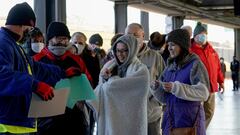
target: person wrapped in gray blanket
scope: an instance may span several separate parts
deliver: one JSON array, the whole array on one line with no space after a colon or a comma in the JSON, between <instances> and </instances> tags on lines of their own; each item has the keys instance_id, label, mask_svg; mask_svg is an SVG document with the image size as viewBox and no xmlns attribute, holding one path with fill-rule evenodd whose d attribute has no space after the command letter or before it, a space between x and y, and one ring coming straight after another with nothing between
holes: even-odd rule
<instances>
[{"instance_id":1,"label":"person wrapped in gray blanket","mask_svg":"<svg viewBox=\"0 0 240 135\"><path fill-rule=\"evenodd\" d=\"M137 57L138 49L138 45L137 40L134 36L130 35L124 35L117 40L114 44L112 50L113 48L114 59L106 63L102 69L100 75L99 84L95 89L95 93L97 97L97 100L88 101L88 104L96 111L97 131L98 135L147 135L147 101L150 84L150 76L147 67L139 61Z\"/></svg>"}]
</instances>

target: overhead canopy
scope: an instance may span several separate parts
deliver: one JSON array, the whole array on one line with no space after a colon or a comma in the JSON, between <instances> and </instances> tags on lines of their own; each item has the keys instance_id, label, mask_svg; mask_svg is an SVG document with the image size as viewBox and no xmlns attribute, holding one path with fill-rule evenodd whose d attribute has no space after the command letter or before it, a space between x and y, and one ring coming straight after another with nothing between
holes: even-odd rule
<instances>
[{"instance_id":1,"label":"overhead canopy","mask_svg":"<svg viewBox=\"0 0 240 135\"><path fill-rule=\"evenodd\" d=\"M165 14L171 16L185 16L185 19L187 19L205 22L206 23L218 25L231 28L240 28L240 0L113 0L111 1L116 1L116 4L127 4L134 7L138 8L144 11L148 11L160 13ZM234 10L234 2L235 4L235 13Z\"/></svg>"}]
</instances>

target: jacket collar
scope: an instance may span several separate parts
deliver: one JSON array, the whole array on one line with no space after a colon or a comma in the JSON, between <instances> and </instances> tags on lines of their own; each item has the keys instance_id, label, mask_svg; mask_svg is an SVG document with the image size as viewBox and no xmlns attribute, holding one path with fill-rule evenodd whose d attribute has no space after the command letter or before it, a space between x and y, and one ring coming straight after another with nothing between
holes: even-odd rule
<instances>
[{"instance_id":1,"label":"jacket collar","mask_svg":"<svg viewBox=\"0 0 240 135\"><path fill-rule=\"evenodd\" d=\"M137 55L137 57L140 57L149 51L150 48L149 48L144 42L142 47L139 51Z\"/></svg>"},{"instance_id":2,"label":"jacket collar","mask_svg":"<svg viewBox=\"0 0 240 135\"><path fill-rule=\"evenodd\" d=\"M200 49L203 50L207 49L211 46L208 41L207 43L206 41L206 45L203 47L202 47L194 41L192 43L192 48L196 49Z\"/></svg>"},{"instance_id":3,"label":"jacket collar","mask_svg":"<svg viewBox=\"0 0 240 135\"><path fill-rule=\"evenodd\" d=\"M46 46L41 52L45 54L49 59L53 61L58 60L62 60L66 59L67 56L71 55L71 52L69 51L67 51L63 54L65 55L59 56L55 56L51 51L50 52Z\"/></svg>"},{"instance_id":4,"label":"jacket collar","mask_svg":"<svg viewBox=\"0 0 240 135\"><path fill-rule=\"evenodd\" d=\"M169 70L179 70L180 69L186 65L190 62L196 59L197 59L197 55L193 53L189 53L189 54L185 56L182 60L177 62L178 61L174 61L176 60L174 59L169 58L167 62L167 63Z\"/></svg>"}]
</instances>

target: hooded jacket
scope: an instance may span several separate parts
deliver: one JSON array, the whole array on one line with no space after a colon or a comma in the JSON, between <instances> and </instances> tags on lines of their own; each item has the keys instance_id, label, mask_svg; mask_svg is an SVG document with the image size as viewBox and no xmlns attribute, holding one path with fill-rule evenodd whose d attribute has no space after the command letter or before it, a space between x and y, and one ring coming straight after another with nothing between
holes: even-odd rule
<instances>
[{"instance_id":1,"label":"hooded jacket","mask_svg":"<svg viewBox=\"0 0 240 135\"><path fill-rule=\"evenodd\" d=\"M149 86L150 80L149 73L146 66L139 61L136 56L138 51L137 41L135 37L128 35L124 35L117 40L113 46L114 53L115 59L110 61L106 63L101 71L101 73L113 63L116 62L117 74L111 77L107 80L103 79L100 73L100 80L99 85L95 88L95 93L97 97L97 100L89 101L90 106L94 109L97 115L97 128L98 135L147 135L147 102ZM123 43L128 46L128 57L124 63L120 64L116 57L116 45L119 41Z\"/></svg>"},{"instance_id":2,"label":"hooded jacket","mask_svg":"<svg viewBox=\"0 0 240 135\"><path fill-rule=\"evenodd\" d=\"M210 81L210 93L213 93L218 91L218 83L220 84L224 82L224 78L222 73L221 71L221 67L219 57L217 53L212 47L209 43L210 42L207 42L205 47L204 48L200 47L197 43L193 41L190 50L198 55L205 66L208 72L209 77Z\"/></svg>"}]
</instances>

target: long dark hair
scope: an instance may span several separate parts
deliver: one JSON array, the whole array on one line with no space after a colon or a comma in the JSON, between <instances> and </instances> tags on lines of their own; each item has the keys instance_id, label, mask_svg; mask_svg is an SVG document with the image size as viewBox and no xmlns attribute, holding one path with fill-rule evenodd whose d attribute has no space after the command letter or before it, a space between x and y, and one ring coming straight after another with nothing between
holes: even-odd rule
<instances>
[{"instance_id":1,"label":"long dark hair","mask_svg":"<svg viewBox=\"0 0 240 135\"><path fill-rule=\"evenodd\" d=\"M181 65L181 64L185 58L186 56L190 54L189 50L187 50L180 46L181 50L180 49L180 53L177 57L173 58L169 58L170 61L174 61L177 65Z\"/></svg>"}]
</instances>

